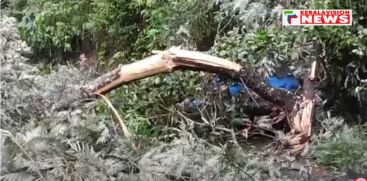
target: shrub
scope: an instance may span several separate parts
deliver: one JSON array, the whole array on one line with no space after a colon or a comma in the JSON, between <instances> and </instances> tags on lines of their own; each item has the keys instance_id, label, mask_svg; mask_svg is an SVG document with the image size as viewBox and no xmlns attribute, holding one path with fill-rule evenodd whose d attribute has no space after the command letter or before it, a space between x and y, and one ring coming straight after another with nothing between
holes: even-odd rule
<instances>
[{"instance_id":1,"label":"shrub","mask_svg":"<svg viewBox=\"0 0 367 181\"><path fill-rule=\"evenodd\" d=\"M360 172L367 169L367 142L366 138L367 136L367 132L366 128L347 128L340 132L335 134L335 136L331 137L320 142L315 148L315 153L317 160L320 164L329 166L337 168L345 171L348 169L358 172Z\"/></svg>"}]
</instances>

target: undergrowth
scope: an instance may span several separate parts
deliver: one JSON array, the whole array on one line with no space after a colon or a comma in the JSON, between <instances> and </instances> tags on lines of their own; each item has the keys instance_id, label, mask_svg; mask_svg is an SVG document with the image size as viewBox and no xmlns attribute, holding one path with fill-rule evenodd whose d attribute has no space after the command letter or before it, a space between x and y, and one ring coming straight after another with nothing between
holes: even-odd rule
<instances>
[{"instance_id":1,"label":"undergrowth","mask_svg":"<svg viewBox=\"0 0 367 181\"><path fill-rule=\"evenodd\" d=\"M367 169L367 156L366 152L367 146L367 130L365 125L352 127L351 128L344 124L343 120L339 118L335 118L329 119L323 121L324 123L328 123L325 129L319 136L315 144L314 152L318 162L322 165L332 167L340 171L345 171L352 170L357 173L365 173Z\"/></svg>"},{"instance_id":2,"label":"undergrowth","mask_svg":"<svg viewBox=\"0 0 367 181\"><path fill-rule=\"evenodd\" d=\"M12 19L10 24L1 27L10 28L1 37L4 54L1 54L2 75L1 104L2 134L1 139L2 167L1 180L24 180L44 177L51 180L73 180L77 179L104 180L170 180L174 179L223 180L260 180L265 178L282 179L278 158L271 157L269 161L263 151L241 150L231 127L232 122L249 118L243 108L249 99L233 105L229 97L209 96L210 90L205 89L206 80L210 75L194 72L183 72L149 78L121 87L108 95L129 127L138 137L140 152L135 152L130 143L121 138L112 122L110 113L105 105L98 102L82 108L72 106L61 109L57 104L76 93L67 90L85 83L92 77L79 71L74 65L59 66L41 71L26 61L21 50L29 49L25 45L16 34L16 22ZM299 75L306 71L310 63L309 55L313 52L312 43L316 40L322 42L324 59L317 95L320 111L333 110L331 116L344 116L346 123L366 122L366 61L367 49L366 8L355 2L344 8L352 8L355 13L353 27L331 28L285 28L280 26L278 16L281 10L275 7L276 1L225 0L185 1L128 1L106 0L95 2L88 1L18 0L10 3L10 13L18 17L21 34L37 55L49 60L70 50L80 54L84 40L98 48L99 62L106 70L120 63L129 63L146 56L154 49L164 49L172 45L181 45L186 49L207 50L211 47L209 53L241 63L250 68L257 68L263 74L277 73L285 65L290 67L292 73ZM364 127L343 128L344 122L318 114L324 125L319 136L313 144L318 162L323 165L332 166L342 170L351 169L366 170L366 132ZM205 100L211 99L208 113L185 117L181 116L176 105L190 98ZM309 1L301 1L296 5L285 4L283 8L295 7L313 9L330 7L330 1L319 1L315 4ZM42 59L33 59L40 64ZM227 149L235 144L236 149ZM350 112L346 108L352 109L357 112Z\"/></svg>"}]
</instances>

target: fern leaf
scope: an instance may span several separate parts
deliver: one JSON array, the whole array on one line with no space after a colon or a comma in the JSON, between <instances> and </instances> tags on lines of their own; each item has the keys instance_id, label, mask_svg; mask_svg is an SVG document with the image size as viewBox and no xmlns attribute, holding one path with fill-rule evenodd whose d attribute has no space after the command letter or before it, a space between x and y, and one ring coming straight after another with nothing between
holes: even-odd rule
<instances>
[{"instance_id":1,"label":"fern leaf","mask_svg":"<svg viewBox=\"0 0 367 181\"><path fill-rule=\"evenodd\" d=\"M35 179L35 177L34 177L30 174L29 174L22 172L18 172L16 173L12 173L6 174L0 177L0 180L3 181L31 181Z\"/></svg>"},{"instance_id":2,"label":"fern leaf","mask_svg":"<svg viewBox=\"0 0 367 181\"><path fill-rule=\"evenodd\" d=\"M105 127L105 128L100 135L100 136L97 141L97 144L102 144L106 143L111 136L107 127Z\"/></svg>"}]
</instances>

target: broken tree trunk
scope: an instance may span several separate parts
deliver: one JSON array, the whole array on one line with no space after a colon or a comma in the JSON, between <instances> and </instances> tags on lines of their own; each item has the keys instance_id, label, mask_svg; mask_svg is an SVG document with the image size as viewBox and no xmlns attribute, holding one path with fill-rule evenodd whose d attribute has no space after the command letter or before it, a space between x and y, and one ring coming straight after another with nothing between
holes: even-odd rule
<instances>
[{"instance_id":1,"label":"broken tree trunk","mask_svg":"<svg viewBox=\"0 0 367 181\"><path fill-rule=\"evenodd\" d=\"M133 81L159 74L168 73L179 70L187 70L202 71L221 74L236 79L242 79L246 85L248 87L255 91L260 96L264 99L277 105L287 108L288 111L292 111L294 105L298 99L296 95L292 93L278 89L274 89L270 87L257 75L252 71L248 71L238 64L221 58L197 52L182 50L174 47L164 51L159 51L158 54L151 56L139 61L129 64L120 66L114 70L101 76L82 88L87 97L92 97L96 94L105 94L118 87Z\"/></svg>"},{"instance_id":2,"label":"broken tree trunk","mask_svg":"<svg viewBox=\"0 0 367 181\"><path fill-rule=\"evenodd\" d=\"M98 93L103 94L107 93L115 88L132 81L148 77L159 74L172 72L176 70L182 69L201 70L209 72L213 72L225 74L237 73L241 70L241 66L237 64L227 60L196 52L186 51L174 48L172 48L167 51L158 53L158 54L148 57L140 61L136 62L126 65L120 67L102 76L97 79L91 84L86 87L86 91L89 93Z\"/></svg>"},{"instance_id":3,"label":"broken tree trunk","mask_svg":"<svg viewBox=\"0 0 367 181\"><path fill-rule=\"evenodd\" d=\"M299 97L292 93L279 89L275 89L268 86L261 77L251 70L247 70L239 64L217 57L197 52L187 51L173 47L165 51L155 51L156 54L139 61L129 64L120 66L114 70L101 76L82 88L85 97L94 97L100 94L106 94L116 88L133 81L159 74L168 73L179 70L191 70L222 74L234 79L240 79L251 89L264 99L282 108L291 115L299 115L290 113L299 111L296 108L300 101ZM295 125L306 126L308 125L298 124L293 124L291 135L295 136L294 139L296 139L298 134L304 134L304 131L299 131ZM292 145L291 148L296 149L297 144L303 144L305 141L294 143L286 142ZM303 109L313 109L313 103ZM291 121L298 121L294 117ZM304 129L309 131L310 126ZM307 119L302 116L302 120ZM308 131L306 135L310 135Z\"/></svg>"},{"instance_id":4,"label":"broken tree trunk","mask_svg":"<svg viewBox=\"0 0 367 181\"><path fill-rule=\"evenodd\" d=\"M291 131L288 135L284 140L283 144L288 147L291 154L294 155L298 155L305 149L309 142L311 135L311 126L314 114L315 100L315 94L314 83L313 83L317 66L316 61L312 65L310 75L305 77L304 80L302 99L300 105L300 109L296 109L292 112L290 120Z\"/></svg>"},{"instance_id":5,"label":"broken tree trunk","mask_svg":"<svg viewBox=\"0 0 367 181\"><path fill-rule=\"evenodd\" d=\"M303 89L302 98L299 109L292 112L292 117L290 118L290 122L291 130L289 134L285 140L284 145L288 146L291 154L296 155L301 154L308 144L311 137L311 130L312 122L315 112L315 85L316 77L318 66L321 61L322 56L321 50L322 52L321 46L319 42L314 42L314 54L313 58L315 59L312 64L308 75L305 76L304 81Z\"/></svg>"}]
</instances>

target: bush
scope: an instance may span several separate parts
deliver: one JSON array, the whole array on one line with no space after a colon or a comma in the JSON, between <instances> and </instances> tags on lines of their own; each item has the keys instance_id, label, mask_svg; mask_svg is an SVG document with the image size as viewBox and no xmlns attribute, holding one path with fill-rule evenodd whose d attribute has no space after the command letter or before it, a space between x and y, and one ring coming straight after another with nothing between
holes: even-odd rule
<instances>
[{"instance_id":1,"label":"bush","mask_svg":"<svg viewBox=\"0 0 367 181\"><path fill-rule=\"evenodd\" d=\"M367 142L366 138L367 136L367 132L366 128L345 128L342 132L334 134L336 135L320 142L315 148L315 153L317 160L320 164L329 166L337 168L344 171L348 169L358 172L362 173L362 170L367 170Z\"/></svg>"},{"instance_id":2,"label":"bush","mask_svg":"<svg viewBox=\"0 0 367 181\"><path fill-rule=\"evenodd\" d=\"M79 48L71 46L77 46L77 41L81 39L88 39L90 35L89 33L91 28L88 23L90 17L88 16L91 12L92 5L86 1L47 1L36 0L32 1L29 1L24 11L24 15L20 24L21 36L36 52L34 53L45 51L53 56L53 53L68 51Z\"/></svg>"},{"instance_id":3,"label":"bush","mask_svg":"<svg viewBox=\"0 0 367 181\"><path fill-rule=\"evenodd\" d=\"M107 60L119 51L123 52L122 58L126 58L130 59L143 57L153 49L161 49L171 45L185 43L189 45L196 42L204 41L203 37L214 37L215 23L211 20L213 16L212 8L214 7L211 1L207 0L203 1L160 1L156 0L150 1L129 1L105 0L93 2L86 0L79 1L27 0L19 0L11 6L10 13L15 15L16 11L20 16L21 21L20 25L21 35L34 50L36 54L54 57L58 57L65 52L69 51L78 52L86 46L91 46L99 50L100 59ZM181 37L176 38L177 34Z\"/></svg>"}]
</instances>

